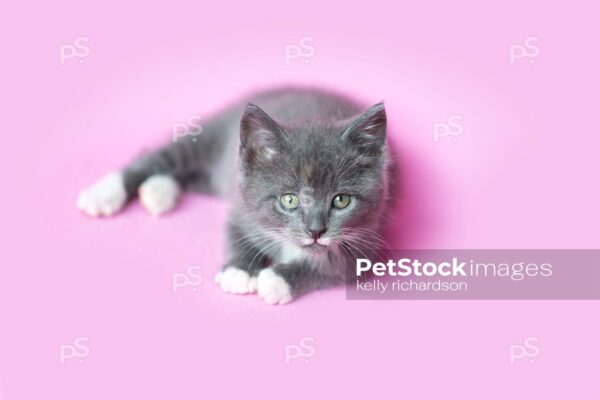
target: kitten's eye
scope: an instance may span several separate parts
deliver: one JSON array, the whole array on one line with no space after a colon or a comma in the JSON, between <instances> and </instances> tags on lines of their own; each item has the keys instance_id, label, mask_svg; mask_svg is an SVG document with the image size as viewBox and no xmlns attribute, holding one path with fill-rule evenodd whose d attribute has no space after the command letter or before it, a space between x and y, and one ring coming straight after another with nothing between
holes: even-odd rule
<instances>
[{"instance_id":1,"label":"kitten's eye","mask_svg":"<svg viewBox=\"0 0 600 400\"><path fill-rule=\"evenodd\" d=\"M299 207L299 199L296 195L292 194L284 194L284 195L280 197L280 201L283 207L289 210L293 210Z\"/></svg>"},{"instance_id":2,"label":"kitten's eye","mask_svg":"<svg viewBox=\"0 0 600 400\"><path fill-rule=\"evenodd\" d=\"M335 208L341 209L345 208L349 205L351 200L351 196L349 195L343 194L339 194L334 198L332 203Z\"/></svg>"}]
</instances>

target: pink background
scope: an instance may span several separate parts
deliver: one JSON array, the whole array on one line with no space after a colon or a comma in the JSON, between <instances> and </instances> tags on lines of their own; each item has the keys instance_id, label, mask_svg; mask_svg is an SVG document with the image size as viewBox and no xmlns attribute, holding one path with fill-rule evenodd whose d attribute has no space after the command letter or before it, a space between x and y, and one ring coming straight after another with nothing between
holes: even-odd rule
<instances>
[{"instance_id":1,"label":"pink background","mask_svg":"<svg viewBox=\"0 0 600 400\"><path fill-rule=\"evenodd\" d=\"M64 0L5 6L2 15L2 178L1 215L3 259L0 282L0 398L5 399L187 399L232 397L255 398L522 398L591 399L600 396L598 380L598 302L518 301L346 301L343 288L312 294L284 307L267 306L258 297L226 295L211 281L222 262L227 202L198 195L187 197L177 211L161 219L152 218L136 203L117 218L99 221L83 217L74 206L78 191L107 171L120 166L148 145L169 139L171 126L193 114L205 116L249 90L287 82L318 84L348 92L372 103L385 99L391 132L401 149L407 195L397 216L393 241L397 246L435 248L598 248L600 244L598 102L600 59L598 52L598 6L592 2L571 1L567 7L543 2L507 1L495 6L474 2L338 3L316 2L169 2L160 7L151 2L128 3L107 0L93 5ZM448 138L432 142L433 123L445 122L450 115L462 115L464 131L457 144ZM202 266L203 280L196 290L171 291L172 275L194 265ZM532 336L539 337L540 357L509 364L509 346ZM75 58L59 64L59 47L81 36L89 38L90 55L81 63ZM509 47L531 36L539 37L539 56L509 64ZM59 363L59 345L72 343L78 337L89 337L90 356ZM314 37L315 56L284 62L285 45L297 43L303 37ZM284 363L285 345L298 344L302 337L314 337L314 356Z\"/></svg>"}]
</instances>

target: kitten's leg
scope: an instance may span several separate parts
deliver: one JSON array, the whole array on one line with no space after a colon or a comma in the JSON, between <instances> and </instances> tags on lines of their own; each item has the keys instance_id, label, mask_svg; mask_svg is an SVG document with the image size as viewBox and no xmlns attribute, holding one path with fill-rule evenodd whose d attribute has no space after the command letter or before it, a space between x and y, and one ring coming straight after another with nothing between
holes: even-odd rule
<instances>
[{"instance_id":1,"label":"kitten's leg","mask_svg":"<svg viewBox=\"0 0 600 400\"><path fill-rule=\"evenodd\" d=\"M170 210L174 207L181 192L182 184L165 161L162 154L166 149L146 155L139 159L123 170L110 173L80 193L77 203L78 208L91 216L109 216L121 210L129 200L139 195L142 205L153 215L159 215Z\"/></svg>"},{"instance_id":2,"label":"kitten's leg","mask_svg":"<svg viewBox=\"0 0 600 400\"><path fill-rule=\"evenodd\" d=\"M227 251L228 257L228 261L222 269L216 276L215 280L225 292L239 294L254 293L256 290L256 280L259 272L271 263L271 257L264 251L270 247L267 245L269 240L266 236L258 231L253 233L240 229L238 223L232 223L231 220L228 224L228 247ZM233 216L233 220L240 218Z\"/></svg>"},{"instance_id":3,"label":"kitten's leg","mask_svg":"<svg viewBox=\"0 0 600 400\"><path fill-rule=\"evenodd\" d=\"M257 277L256 288L259 296L265 300L268 304L277 304L282 305L288 303L293 299L307 292L314 290L339 284L343 282L343 277L326 275L320 273L305 262L296 262L298 263L280 264L261 270Z\"/></svg>"},{"instance_id":4,"label":"kitten's leg","mask_svg":"<svg viewBox=\"0 0 600 400\"><path fill-rule=\"evenodd\" d=\"M236 137L234 118L236 111L232 110L208 121L200 135L179 137L175 142L140 157L124 169L109 174L80 193L77 203L79 209L92 216L110 216L124 207L127 201L139 195L142 204L152 215L160 215L172 209L176 204L181 192L185 189L220 195L226 194L227 186L232 183L231 174L234 170L234 164Z\"/></svg>"},{"instance_id":5,"label":"kitten's leg","mask_svg":"<svg viewBox=\"0 0 600 400\"><path fill-rule=\"evenodd\" d=\"M215 280L225 292L239 294L252 293L256 292L269 304L284 304L296 297L309 291L343 282L344 278L319 273L317 268L305 259L285 264L281 263L273 265L273 258L280 255L280 249L274 248L271 244L277 241L259 230L255 232L240 228L245 224L239 220L240 216L233 216L228 225L228 247L229 260L217 275ZM345 271L341 264L339 271Z\"/></svg>"},{"instance_id":6,"label":"kitten's leg","mask_svg":"<svg viewBox=\"0 0 600 400\"><path fill-rule=\"evenodd\" d=\"M225 292L236 294L240 294L255 293L257 286L257 275L259 271L263 269L265 264L269 262L266 254L261 253L259 249L246 243L240 243L240 247L235 251L229 260L215 278L215 280Z\"/></svg>"}]
</instances>

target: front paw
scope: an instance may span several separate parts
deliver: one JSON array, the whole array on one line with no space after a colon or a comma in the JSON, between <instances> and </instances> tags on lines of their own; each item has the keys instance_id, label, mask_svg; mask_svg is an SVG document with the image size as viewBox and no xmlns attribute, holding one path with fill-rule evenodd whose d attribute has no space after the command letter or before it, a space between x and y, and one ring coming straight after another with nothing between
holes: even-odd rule
<instances>
[{"instance_id":1,"label":"front paw","mask_svg":"<svg viewBox=\"0 0 600 400\"><path fill-rule=\"evenodd\" d=\"M249 275L247 271L238 268L234 266L229 266L219 272L215 278L215 282L219 284L223 291L235 294L241 294L252 293L256 291L256 278Z\"/></svg>"},{"instance_id":2,"label":"front paw","mask_svg":"<svg viewBox=\"0 0 600 400\"><path fill-rule=\"evenodd\" d=\"M278 304L282 305L288 303L292 300L291 288L284 278L279 275L271 268L264 268L259 274L256 282L257 286L258 295L262 298L269 304Z\"/></svg>"}]
</instances>

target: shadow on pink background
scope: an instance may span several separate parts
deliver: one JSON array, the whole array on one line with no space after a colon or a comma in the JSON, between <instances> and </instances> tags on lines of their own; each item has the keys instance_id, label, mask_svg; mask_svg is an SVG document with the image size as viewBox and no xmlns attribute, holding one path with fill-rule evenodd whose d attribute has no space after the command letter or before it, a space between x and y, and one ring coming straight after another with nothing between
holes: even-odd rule
<instances>
[{"instance_id":1,"label":"shadow on pink background","mask_svg":"<svg viewBox=\"0 0 600 400\"><path fill-rule=\"evenodd\" d=\"M228 203L207 196L189 195L174 213L156 220L135 203L116 218L92 221L75 210L77 191L108 171L122 165L143 149L169 139L170 127L192 115L207 116L248 91L283 83L320 85L346 92L370 103L385 100L391 135L402 157L404 194L391 241L395 246L433 248L599 248L598 133L597 122L600 58L596 49L598 6L578 1L563 7L542 2L506 2L495 6L463 1L448 4L428 2L362 4L311 2L297 3L172 2L165 4L106 2L95 5L63 1L11 5L1 18L3 52L2 95L3 135L1 219L4 261L0 281L0 395L2 399L189 398L457 398L596 398L600 392L597 377L598 302L518 301L346 301L343 288L314 293L284 307L270 307L256 297L226 295L211 281L224 259L224 226ZM534 361L509 362L509 345L538 336L540 353ZM433 125L461 115L464 132L455 143L450 137L433 143ZM200 286L172 291L173 276L194 265L202 269ZM539 56L509 62L509 46L523 44L526 37L538 37ZM285 61L285 45L297 45L303 37L314 37L315 56ZM90 55L59 62L59 47L87 36ZM59 347L87 337L88 356L59 361ZM307 337L313 338L313 356L285 361L285 352Z\"/></svg>"}]
</instances>

